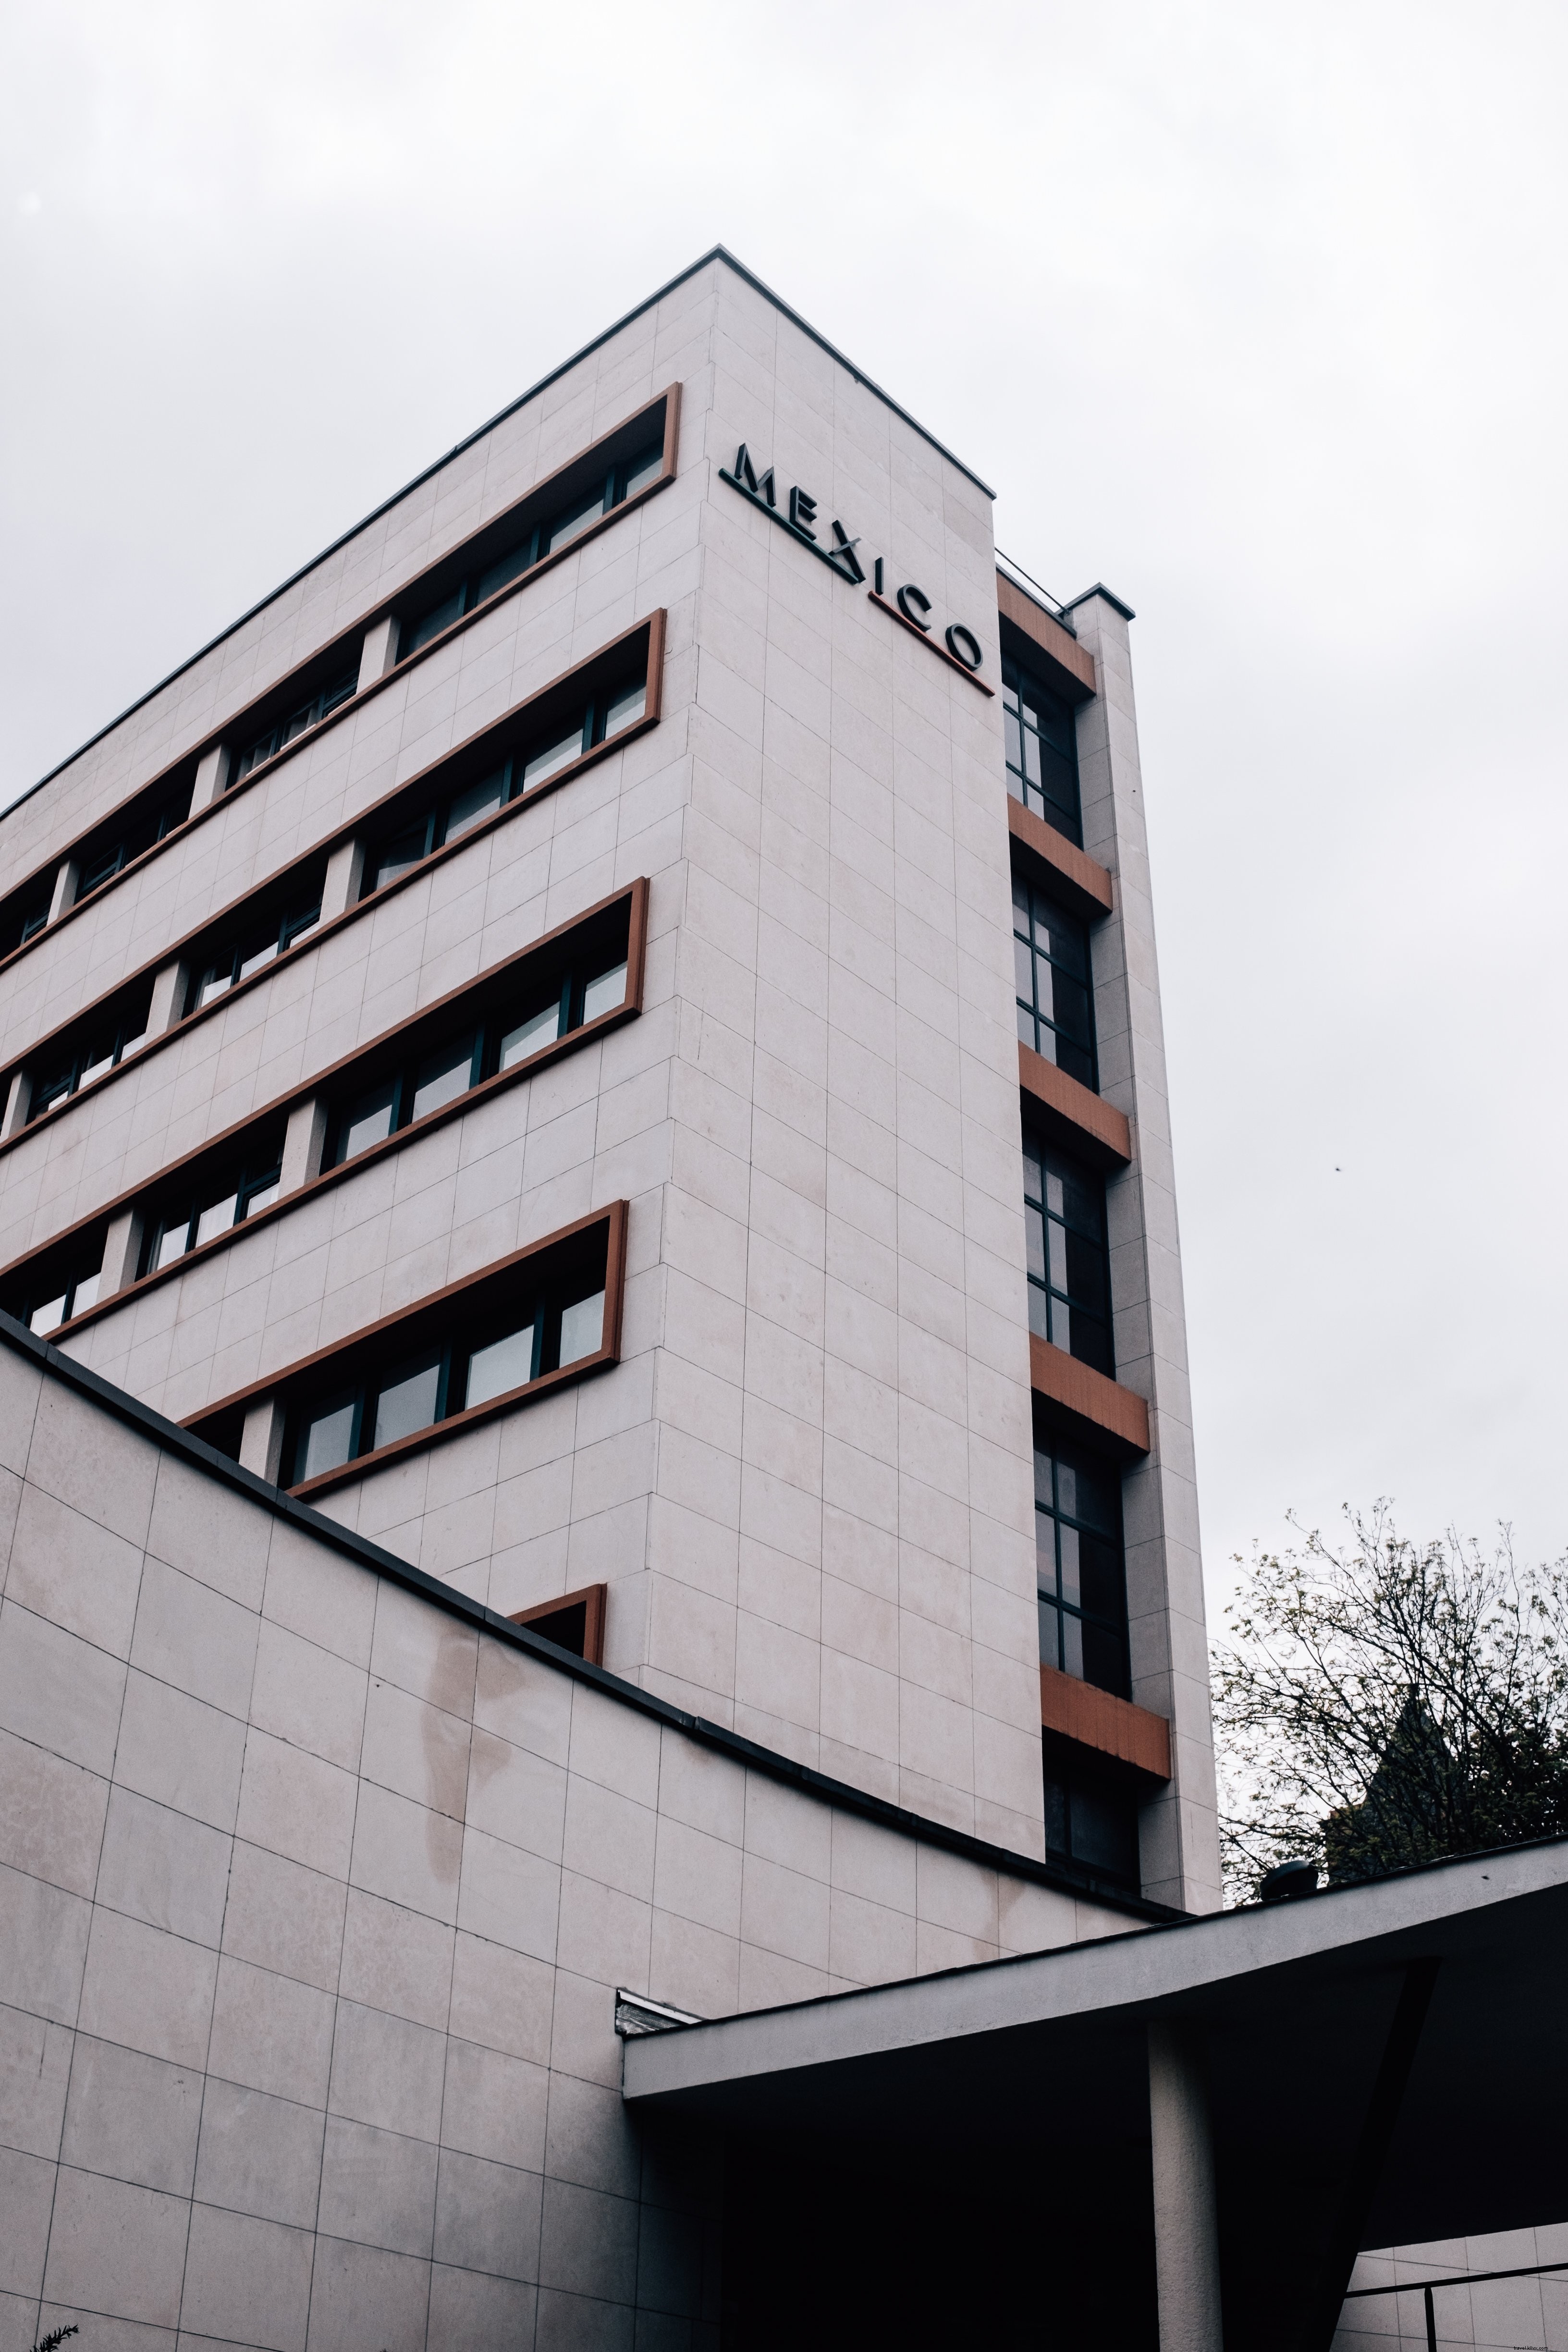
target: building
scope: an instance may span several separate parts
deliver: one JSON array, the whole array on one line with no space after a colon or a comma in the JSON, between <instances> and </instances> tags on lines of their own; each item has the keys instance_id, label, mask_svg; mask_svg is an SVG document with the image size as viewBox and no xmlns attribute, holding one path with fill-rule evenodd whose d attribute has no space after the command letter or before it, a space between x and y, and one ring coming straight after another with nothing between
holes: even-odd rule
<instances>
[{"instance_id":1,"label":"building","mask_svg":"<svg viewBox=\"0 0 1568 2352\"><path fill-rule=\"evenodd\" d=\"M623 2102L616 2026L728 2017L1206 1914L1220 1895L1198 1536L1160 1006L1125 605L1101 586L1060 607L995 552L987 486L728 256L715 252L500 414L135 705L5 814L0 930L0 1281L8 1469L21 1496L0 1616L0 1724L9 1761L11 2072L9 2275L16 2341L66 2318L266 2347L713 2340L725 2193L711 2144Z\"/></svg>"}]
</instances>

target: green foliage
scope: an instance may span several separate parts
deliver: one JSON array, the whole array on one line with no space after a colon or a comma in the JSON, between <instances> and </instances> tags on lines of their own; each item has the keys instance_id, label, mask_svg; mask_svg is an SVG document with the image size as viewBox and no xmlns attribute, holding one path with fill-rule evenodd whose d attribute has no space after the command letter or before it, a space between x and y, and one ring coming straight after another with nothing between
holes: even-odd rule
<instances>
[{"instance_id":1,"label":"green foliage","mask_svg":"<svg viewBox=\"0 0 1568 2352\"><path fill-rule=\"evenodd\" d=\"M49 2334L32 2347L32 2352L58 2352L58 2347L68 2338L79 2334L79 2327L75 2324L63 2326Z\"/></svg>"},{"instance_id":2,"label":"green foliage","mask_svg":"<svg viewBox=\"0 0 1568 2352\"><path fill-rule=\"evenodd\" d=\"M1454 1534L1420 1545L1400 1535L1381 1501L1368 1518L1345 1507L1347 1537L1338 1549L1306 1529L1300 1549L1254 1553L1244 1590L1230 1608L1212 1662L1226 1883L1233 1901L1250 1898L1266 1869L1293 1854L1313 1857L1337 1884L1438 1858L1568 1832L1568 1564L1518 1569L1505 1529L1491 1552Z\"/></svg>"}]
</instances>

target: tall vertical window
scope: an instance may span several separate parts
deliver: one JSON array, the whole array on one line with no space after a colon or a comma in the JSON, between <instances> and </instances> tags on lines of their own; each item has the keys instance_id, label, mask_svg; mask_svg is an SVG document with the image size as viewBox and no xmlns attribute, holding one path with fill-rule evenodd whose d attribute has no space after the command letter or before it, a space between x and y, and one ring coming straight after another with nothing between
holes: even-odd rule
<instances>
[{"instance_id":1,"label":"tall vertical window","mask_svg":"<svg viewBox=\"0 0 1568 2352\"><path fill-rule=\"evenodd\" d=\"M1037 1599L1040 1661L1122 1697L1128 1695L1125 1584L1119 1481L1113 1470L1053 1444L1035 1447Z\"/></svg>"},{"instance_id":2,"label":"tall vertical window","mask_svg":"<svg viewBox=\"0 0 1568 2352\"><path fill-rule=\"evenodd\" d=\"M1140 1885L1137 1801L1130 1789L1058 1753L1048 1742L1043 1755L1045 1829L1047 1858L1080 1879L1106 1880L1132 1891Z\"/></svg>"},{"instance_id":3,"label":"tall vertical window","mask_svg":"<svg viewBox=\"0 0 1568 2352\"><path fill-rule=\"evenodd\" d=\"M1030 1330L1108 1376L1113 1373L1103 1180L1045 1143L1026 1128L1023 1148Z\"/></svg>"},{"instance_id":4,"label":"tall vertical window","mask_svg":"<svg viewBox=\"0 0 1568 2352\"><path fill-rule=\"evenodd\" d=\"M1087 929L1016 875L1013 882L1015 958L1017 1032L1019 1039L1086 1087L1097 1087L1089 948Z\"/></svg>"},{"instance_id":5,"label":"tall vertical window","mask_svg":"<svg viewBox=\"0 0 1568 2352\"><path fill-rule=\"evenodd\" d=\"M1072 707L1015 661L1003 660L1003 693L1008 790L1013 797L1081 847L1082 829L1076 744L1076 724Z\"/></svg>"}]
</instances>

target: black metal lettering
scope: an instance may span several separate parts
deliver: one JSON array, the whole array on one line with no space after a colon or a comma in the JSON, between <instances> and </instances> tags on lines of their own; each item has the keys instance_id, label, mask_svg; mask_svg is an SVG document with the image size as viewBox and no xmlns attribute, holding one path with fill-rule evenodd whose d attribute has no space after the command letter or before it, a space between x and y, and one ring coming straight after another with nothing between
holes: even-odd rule
<instances>
[{"instance_id":1,"label":"black metal lettering","mask_svg":"<svg viewBox=\"0 0 1568 2352\"><path fill-rule=\"evenodd\" d=\"M962 625L952 625L944 631L947 648L951 655L971 671L978 671L983 663L983 650L973 633Z\"/></svg>"},{"instance_id":2,"label":"black metal lettering","mask_svg":"<svg viewBox=\"0 0 1568 2352\"><path fill-rule=\"evenodd\" d=\"M739 446L732 471L732 478L738 487L742 487L754 495L758 492L758 481L746 443L742 442Z\"/></svg>"},{"instance_id":3,"label":"black metal lettering","mask_svg":"<svg viewBox=\"0 0 1568 2352\"><path fill-rule=\"evenodd\" d=\"M910 583L898 588L896 600L900 612L913 625L928 633L931 625L923 615L931 611L931 601L921 589ZM911 610L911 605L919 605L920 611Z\"/></svg>"},{"instance_id":4,"label":"black metal lettering","mask_svg":"<svg viewBox=\"0 0 1568 2352\"><path fill-rule=\"evenodd\" d=\"M797 487L791 488L789 504L789 522L803 535L815 541L816 534L811 528L816 518L818 501Z\"/></svg>"},{"instance_id":5,"label":"black metal lettering","mask_svg":"<svg viewBox=\"0 0 1568 2352\"><path fill-rule=\"evenodd\" d=\"M854 551L859 541L847 536L840 521L835 518L832 526L835 543L830 552L833 559L855 583L862 583L866 573Z\"/></svg>"}]
</instances>

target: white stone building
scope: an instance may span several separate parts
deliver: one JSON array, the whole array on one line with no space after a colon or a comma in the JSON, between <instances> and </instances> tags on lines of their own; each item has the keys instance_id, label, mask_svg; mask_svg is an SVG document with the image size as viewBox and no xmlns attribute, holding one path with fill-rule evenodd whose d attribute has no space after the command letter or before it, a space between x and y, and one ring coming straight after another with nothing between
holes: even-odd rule
<instances>
[{"instance_id":1,"label":"white stone building","mask_svg":"<svg viewBox=\"0 0 1568 2352\"><path fill-rule=\"evenodd\" d=\"M0 819L0 1307L69 1361L5 1338L5 1460L19 1501L0 1618L0 1734L26 1822L5 1852L11 2165L7 2343L79 2315L84 2340L297 2346L690 2341L717 2323L701 2257L712 2189L661 2175L617 2101L616 1988L712 2017L1039 1948L1218 1905L1218 1868L1196 1505L1160 1003L1125 606L1099 586L1064 610L996 558L987 486L726 255L710 256L502 413L136 704Z\"/></svg>"}]
</instances>

